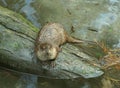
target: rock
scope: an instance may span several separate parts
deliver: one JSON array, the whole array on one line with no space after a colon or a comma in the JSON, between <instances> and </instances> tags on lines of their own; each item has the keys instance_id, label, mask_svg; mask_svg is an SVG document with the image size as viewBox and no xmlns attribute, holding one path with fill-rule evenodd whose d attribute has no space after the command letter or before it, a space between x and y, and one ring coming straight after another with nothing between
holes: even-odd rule
<instances>
[{"instance_id":1,"label":"rock","mask_svg":"<svg viewBox=\"0 0 120 88\"><path fill-rule=\"evenodd\" d=\"M102 75L104 73L98 67L91 65L87 62L82 59L91 61L97 59L83 52L82 51L79 46L77 48L75 45L67 44L63 45L63 48L58 57L56 61L55 60L56 65L55 67L51 67L48 65L43 65L37 62L36 61L35 63L36 59L34 56L34 45L37 34L39 30L26 20L20 15L7 9L0 6L0 66L17 71L22 72L28 73L35 74L41 77L55 78L64 79L68 79L80 77L89 78L97 77Z\"/></svg>"}]
</instances>

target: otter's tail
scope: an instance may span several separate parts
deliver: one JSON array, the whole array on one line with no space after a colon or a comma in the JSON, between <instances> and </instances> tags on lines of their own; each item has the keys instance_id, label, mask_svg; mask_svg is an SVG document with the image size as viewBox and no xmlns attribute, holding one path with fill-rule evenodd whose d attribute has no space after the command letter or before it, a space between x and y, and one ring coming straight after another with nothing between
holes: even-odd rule
<instances>
[{"instance_id":1,"label":"otter's tail","mask_svg":"<svg viewBox=\"0 0 120 88\"><path fill-rule=\"evenodd\" d=\"M68 35L66 35L66 38L67 42L72 43L84 43L85 41L78 39L75 38Z\"/></svg>"},{"instance_id":2,"label":"otter's tail","mask_svg":"<svg viewBox=\"0 0 120 88\"><path fill-rule=\"evenodd\" d=\"M97 44L93 41L83 40L72 37L68 35L66 35L66 38L68 39L66 39L68 43L77 43L82 44L84 43L87 44L85 43L90 44Z\"/></svg>"}]
</instances>

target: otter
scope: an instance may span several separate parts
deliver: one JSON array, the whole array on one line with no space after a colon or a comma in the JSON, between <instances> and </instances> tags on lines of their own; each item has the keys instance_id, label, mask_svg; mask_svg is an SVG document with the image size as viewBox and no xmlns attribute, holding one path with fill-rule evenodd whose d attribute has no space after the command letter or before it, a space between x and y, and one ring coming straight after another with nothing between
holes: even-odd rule
<instances>
[{"instance_id":1,"label":"otter","mask_svg":"<svg viewBox=\"0 0 120 88\"><path fill-rule=\"evenodd\" d=\"M59 51L61 51L60 45L61 46L63 44L68 42L69 43L80 43L84 42L84 41L74 38L68 35L65 31L62 25L58 23L47 23L46 25L42 27L42 28L39 32L37 38L35 48L35 53L37 57L40 61L54 61L57 57L59 53Z\"/></svg>"}]
</instances>

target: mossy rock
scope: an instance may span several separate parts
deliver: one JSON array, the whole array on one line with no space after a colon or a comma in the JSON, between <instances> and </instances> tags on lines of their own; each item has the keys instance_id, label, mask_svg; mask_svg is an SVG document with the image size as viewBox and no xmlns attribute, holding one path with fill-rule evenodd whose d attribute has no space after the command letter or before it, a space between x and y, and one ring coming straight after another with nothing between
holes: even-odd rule
<instances>
[{"instance_id":1,"label":"mossy rock","mask_svg":"<svg viewBox=\"0 0 120 88\"><path fill-rule=\"evenodd\" d=\"M37 62L34 54L34 45L37 34L39 30L35 27L28 21L25 19L20 15L14 12L2 7L0 7L0 66L17 71L22 72L34 74L38 75L42 77L54 78L65 79L77 78L78 77L91 78L100 76L104 73L97 67L89 64L89 63L82 61L83 58L91 60L91 61L94 59L97 59L81 51L80 47L76 47L75 45L67 44L63 45L62 51L59 53L58 57L55 62L55 67L52 67L46 64L47 65L43 65Z\"/></svg>"}]
</instances>

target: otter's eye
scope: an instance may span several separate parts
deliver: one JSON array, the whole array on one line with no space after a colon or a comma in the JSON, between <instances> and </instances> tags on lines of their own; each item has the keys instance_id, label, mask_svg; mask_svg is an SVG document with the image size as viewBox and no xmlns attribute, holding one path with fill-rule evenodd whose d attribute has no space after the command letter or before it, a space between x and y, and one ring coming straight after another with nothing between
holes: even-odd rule
<instances>
[{"instance_id":1,"label":"otter's eye","mask_svg":"<svg viewBox=\"0 0 120 88\"><path fill-rule=\"evenodd\" d=\"M45 48L46 50L46 46L40 46L40 49L44 50Z\"/></svg>"}]
</instances>

